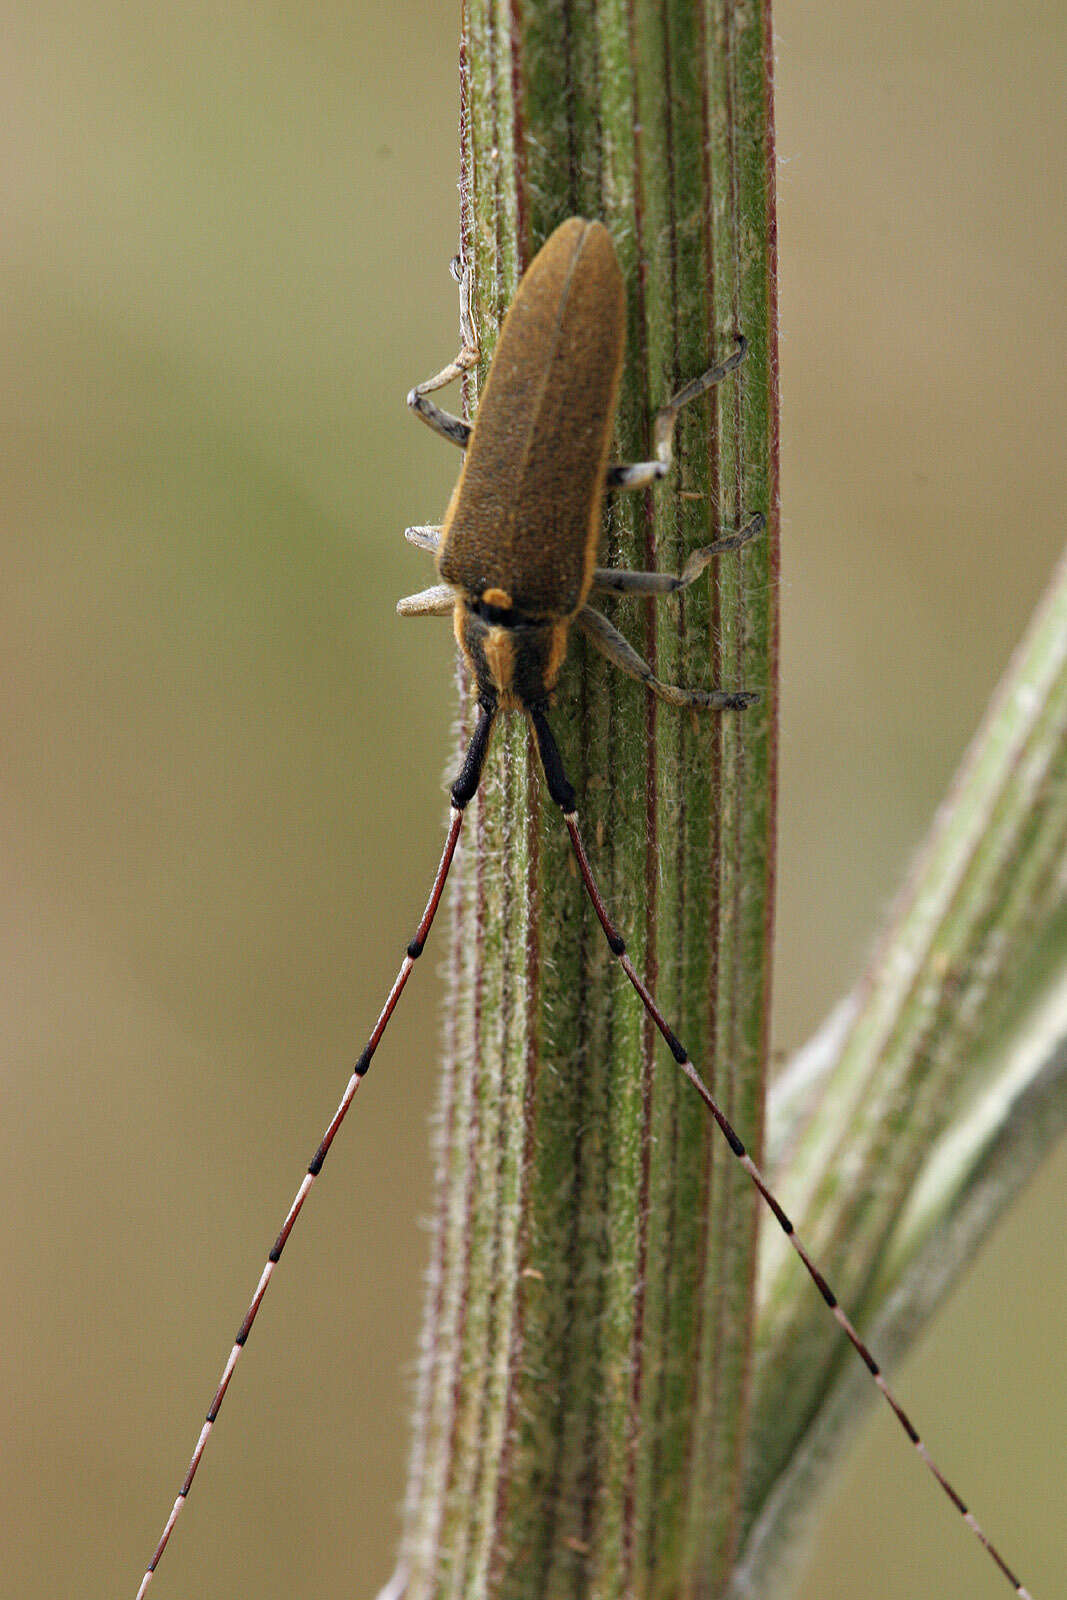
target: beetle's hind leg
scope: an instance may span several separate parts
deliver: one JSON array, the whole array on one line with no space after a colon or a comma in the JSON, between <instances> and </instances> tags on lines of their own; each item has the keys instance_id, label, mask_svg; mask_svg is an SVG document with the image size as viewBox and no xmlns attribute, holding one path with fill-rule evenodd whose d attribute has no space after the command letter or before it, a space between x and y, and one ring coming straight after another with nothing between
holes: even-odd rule
<instances>
[{"instance_id":1,"label":"beetle's hind leg","mask_svg":"<svg viewBox=\"0 0 1067 1600\"><path fill-rule=\"evenodd\" d=\"M623 594L662 597L684 590L695 581L715 555L738 549L762 532L765 525L763 513L756 513L737 531L691 553L680 575L615 568L594 568L591 591L600 594Z\"/></svg>"},{"instance_id":2,"label":"beetle's hind leg","mask_svg":"<svg viewBox=\"0 0 1067 1600\"><path fill-rule=\"evenodd\" d=\"M745 691L703 691L665 683L657 679L652 669L624 637L600 612L586 605L577 614L575 621L587 638L614 666L643 684L660 699L679 707L696 707L715 710L743 709L760 698L756 693Z\"/></svg>"},{"instance_id":3,"label":"beetle's hind leg","mask_svg":"<svg viewBox=\"0 0 1067 1600\"><path fill-rule=\"evenodd\" d=\"M654 460L609 466L606 477L606 488L621 491L632 491L642 489L666 476L673 462L673 433L678 415L683 407L721 382L742 363L747 352L747 341L743 335L737 335L737 347L730 357L687 383L657 413L652 424Z\"/></svg>"},{"instance_id":4,"label":"beetle's hind leg","mask_svg":"<svg viewBox=\"0 0 1067 1600\"><path fill-rule=\"evenodd\" d=\"M426 397L430 393L445 386L472 369L479 359L479 347L470 307L471 265L461 266L458 255L450 265L450 270L460 289L460 323L461 347L455 359L430 378L415 386L407 395L407 404L424 422L443 437L463 448L468 444L472 430L470 424L438 407Z\"/></svg>"}]
</instances>

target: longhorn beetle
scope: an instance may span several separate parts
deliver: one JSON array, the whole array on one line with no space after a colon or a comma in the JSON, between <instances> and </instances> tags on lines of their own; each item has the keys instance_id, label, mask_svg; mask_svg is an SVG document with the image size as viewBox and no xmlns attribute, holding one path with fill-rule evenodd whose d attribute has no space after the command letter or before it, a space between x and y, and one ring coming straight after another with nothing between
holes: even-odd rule
<instances>
[{"instance_id":1,"label":"longhorn beetle","mask_svg":"<svg viewBox=\"0 0 1067 1600\"><path fill-rule=\"evenodd\" d=\"M596 568L604 492L641 490L670 472L674 426L682 408L736 371L747 353L743 336L727 358L680 389L653 419L654 459L627 465L608 464L625 341L625 291L610 235L601 224L571 217L550 236L525 273L502 328L474 426L439 409L427 396L469 370L479 357L469 302L469 274L453 269L461 287L461 350L453 362L410 392L407 403L429 427L464 450L464 463L442 526L408 528L410 541L435 553L441 583L399 602L400 616L453 616L456 639L477 687L478 718L452 792L449 828L426 906L388 997L285 1218L230 1352L183 1482L137 1594L142 1600L182 1509L225 1394L281 1253L428 938L441 899L467 808L479 786L494 721L501 712L521 711L532 727L549 795L563 813L580 876L612 952L671 1052L799 1257L813 1282L927 1467L1021 1600L1030 1596L937 1466L868 1349L633 965L596 884L579 828L575 796L546 716L574 625L616 666L673 706L740 711L758 697L745 691L704 691L663 683L620 633L586 600L596 592L664 596L688 588L716 554L739 549L763 530L764 517L755 513L739 530L691 553L680 575Z\"/></svg>"}]
</instances>

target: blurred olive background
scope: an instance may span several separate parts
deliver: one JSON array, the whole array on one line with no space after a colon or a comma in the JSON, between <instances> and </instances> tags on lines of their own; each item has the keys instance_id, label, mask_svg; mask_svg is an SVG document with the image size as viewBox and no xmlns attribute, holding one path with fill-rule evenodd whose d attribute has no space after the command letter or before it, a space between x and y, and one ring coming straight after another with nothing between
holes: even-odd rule
<instances>
[{"instance_id":1,"label":"blurred olive background","mask_svg":"<svg viewBox=\"0 0 1067 1600\"><path fill-rule=\"evenodd\" d=\"M390 980L437 856L453 706L449 626L397 622L394 601L431 577L400 531L442 512L457 456L406 416L404 391L454 352L457 152L454 7L435 4L60 6L4 7L3 383L4 925L8 971L3 1062L0 1590L25 1597L134 1595L262 1258ZM849 984L1058 552L1063 537L1065 356L1062 97L1067 21L1054 4L850 7L778 0L784 512L785 516L779 1049L798 1044ZM163 1596L373 1594L389 1573L407 1452L407 1412L430 1203L426 1126L435 1086L438 995L432 957L418 977L285 1263L154 1591ZM1067 1406L1062 1363L1066 1160L1059 1155L999 1232L899 1381L932 1442L1039 1595L1057 1591L1067 1539ZM810 1596L994 1596L1004 1592L887 1421L877 1418L854 1457L812 1560Z\"/></svg>"}]
</instances>

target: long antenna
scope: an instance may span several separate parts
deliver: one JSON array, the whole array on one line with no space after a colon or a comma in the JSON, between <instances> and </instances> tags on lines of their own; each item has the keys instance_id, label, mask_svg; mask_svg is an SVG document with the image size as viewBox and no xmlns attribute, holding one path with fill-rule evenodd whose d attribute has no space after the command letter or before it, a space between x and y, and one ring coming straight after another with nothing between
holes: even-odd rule
<instances>
[{"instance_id":1,"label":"long antenna","mask_svg":"<svg viewBox=\"0 0 1067 1600\"><path fill-rule=\"evenodd\" d=\"M478 721L468 747L461 771L451 788L452 805L445 843L423 915L371 1034L352 1071L341 1098L294 1197L264 1267L225 1364L183 1482L137 1592L137 1600L143 1600L186 1501L231 1380L284 1247L357 1092L431 930L458 843L465 809L477 790L483 768L495 709L482 701Z\"/></svg>"},{"instance_id":2,"label":"long antenna","mask_svg":"<svg viewBox=\"0 0 1067 1600\"><path fill-rule=\"evenodd\" d=\"M934 1461L912 1421L891 1390L877 1362L799 1237L793 1224L665 1018L627 953L624 941L612 921L590 866L580 831L573 788L566 778L556 742L541 707L529 709L550 794L562 811L582 880L609 946L685 1076L689 1079L717 1124L730 1149L748 1175L794 1249L819 1292L865 1366L922 1461L1021 1600L1031 1600L1031 1596L984 1531L954 1487Z\"/></svg>"},{"instance_id":3,"label":"long antenna","mask_svg":"<svg viewBox=\"0 0 1067 1600\"><path fill-rule=\"evenodd\" d=\"M889 1387L878 1364L795 1231L794 1226L660 1010L654 998L628 956L624 941L613 923L591 869L579 827L574 790L567 779L556 742L541 705L528 708L551 798L561 808L582 881L610 948L678 1064L709 1110L736 1159L750 1178L922 1460L1020 1600L1033 1600L930 1454L913 1423ZM451 789L452 807L444 848L422 916L376 1024L353 1069L339 1103L292 1202L237 1333L195 1447L185 1477L136 1595L143 1600L187 1497L235 1369L283 1249L382 1038L417 959L426 944L445 887L463 823L464 810L478 789L496 709L488 699L480 701L478 720L460 772Z\"/></svg>"}]
</instances>

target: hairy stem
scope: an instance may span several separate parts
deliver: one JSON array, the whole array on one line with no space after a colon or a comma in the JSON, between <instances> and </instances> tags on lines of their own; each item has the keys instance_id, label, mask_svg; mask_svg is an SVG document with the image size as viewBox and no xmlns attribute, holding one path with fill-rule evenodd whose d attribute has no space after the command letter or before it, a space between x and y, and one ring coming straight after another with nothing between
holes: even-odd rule
<instances>
[{"instance_id":1,"label":"hairy stem","mask_svg":"<svg viewBox=\"0 0 1067 1600\"><path fill-rule=\"evenodd\" d=\"M726 1581L738 1539L755 1263L754 1197L617 970L575 874L561 820L543 794L523 721L500 727L461 863L440 1139L441 1184L404 1555L408 1598L713 1593ZM620 460L648 456L650 415L681 383L715 363L744 331L750 351L742 370L682 415L675 473L654 495L621 497L609 508L601 562L679 571L687 553L763 510L769 529L751 548L728 554L678 602L611 601L612 619L670 682L760 690L759 706L725 717L663 708L575 641L553 718L596 872L636 964L745 1137L759 1147L767 1022L775 754L777 455L769 20L765 11L686 4L493 6L474 0L464 10L462 226L484 359L524 266L550 230L571 213L597 217L611 229L629 292L627 369L615 444Z\"/></svg>"}]
</instances>

